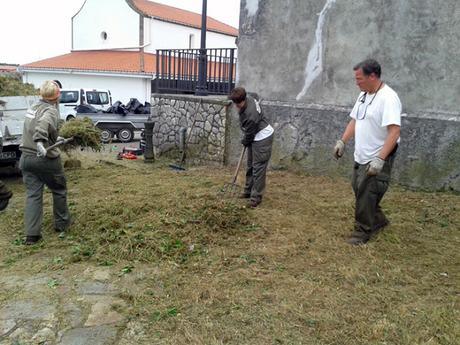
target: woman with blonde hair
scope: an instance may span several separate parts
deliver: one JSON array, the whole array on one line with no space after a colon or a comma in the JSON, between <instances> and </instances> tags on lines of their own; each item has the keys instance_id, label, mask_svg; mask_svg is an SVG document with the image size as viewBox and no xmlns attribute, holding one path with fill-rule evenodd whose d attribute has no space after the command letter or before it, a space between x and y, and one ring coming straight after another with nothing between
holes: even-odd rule
<instances>
[{"instance_id":1,"label":"woman with blonde hair","mask_svg":"<svg viewBox=\"0 0 460 345\"><path fill-rule=\"evenodd\" d=\"M40 88L41 99L27 111L25 118L22 142L20 148L22 152L19 166L23 175L23 180L26 187L25 228L26 237L25 244L30 245L36 243L42 238L41 229L43 218L43 189L45 185L51 190L53 197L53 204L54 226L57 232L65 231L70 224L70 216L67 204L67 194L66 181L58 148L46 148L59 141L58 130L59 112L58 108L60 93L60 89L55 81L45 81Z\"/></svg>"}]
</instances>

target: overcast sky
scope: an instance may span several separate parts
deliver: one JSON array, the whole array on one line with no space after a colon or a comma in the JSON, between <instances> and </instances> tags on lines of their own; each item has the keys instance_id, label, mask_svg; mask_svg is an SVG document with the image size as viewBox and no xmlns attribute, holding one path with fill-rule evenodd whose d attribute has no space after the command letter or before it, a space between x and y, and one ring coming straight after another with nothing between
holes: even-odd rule
<instances>
[{"instance_id":1,"label":"overcast sky","mask_svg":"<svg viewBox=\"0 0 460 345\"><path fill-rule=\"evenodd\" d=\"M23 64L70 52L71 46L71 17L76 14L84 2L83 0L0 0L0 63ZM237 28L239 23L239 10L240 0L208 0L207 14L213 18ZM199 13L201 13L202 5L202 0L154 0L157 2Z\"/></svg>"}]
</instances>

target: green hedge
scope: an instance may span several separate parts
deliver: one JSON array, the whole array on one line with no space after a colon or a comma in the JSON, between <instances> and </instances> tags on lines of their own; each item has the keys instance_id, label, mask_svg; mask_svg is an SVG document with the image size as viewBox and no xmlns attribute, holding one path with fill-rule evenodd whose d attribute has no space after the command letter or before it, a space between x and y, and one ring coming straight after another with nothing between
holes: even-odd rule
<instances>
[{"instance_id":1,"label":"green hedge","mask_svg":"<svg viewBox=\"0 0 460 345\"><path fill-rule=\"evenodd\" d=\"M28 83L24 84L18 77L5 75L4 76L0 75L0 96L17 96L38 95L38 90L33 85Z\"/></svg>"}]
</instances>

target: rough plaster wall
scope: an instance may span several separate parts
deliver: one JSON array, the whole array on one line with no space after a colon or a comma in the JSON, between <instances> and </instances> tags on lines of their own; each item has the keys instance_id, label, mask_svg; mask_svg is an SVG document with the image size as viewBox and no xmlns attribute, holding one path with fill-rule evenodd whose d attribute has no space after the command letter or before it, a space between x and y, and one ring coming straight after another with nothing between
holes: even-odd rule
<instances>
[{"instance_id":1,"label":"rough plaster wall","mask_svg":"<svg viewBox=\"0 0 460 345\"><path fill-rule=\"evenodd\" d=\"M456 0L336 0L331 3L322 27L323 70L313 83L299 102L351 106L358 92L353 79L352 66L364 58L373 57L381 62L383 69L383 77L400 95L406 112L429 111L458 113L457 97L460 92L460 60L459 56L460 38L460 2ZM241 0L239 51L239 83L271 100L294 101L305 84L305 68L310 51L314 47L319 15L329 0Z\"/></svg>"},{"instance_id":2,"label":"rough plaster wall","mask_svg":"<svg viewBox=\"0 0 460 345\"><path fill-rule=\"evenodd\" d=\"M395 180L416 188L460 191L460 113L458 105L460 90L460 0L241 0L238 75L237 83L258 94L264 99L262 106L275 128L275 139L271 168L297 168L315 173L349 175L352 161L353 143L348 144L346 156L337 163L331 157L331 148L349 120L348 113L359 92L354 81L352 67L362 59L373 57L382 63L383 80L398 92L407 115L402 122L402 139L394 171ZM230 145L229 157L232 162L238 154L237 145ZM235 115L229 124L236 126Z\"/></svg>"},{"instance_id":3,"label":"rough plaster wall","mask_svg":"<svg viewBox=\"0 0 460 345\"><path fill-rule=\"evenodd\" d=\"M273 170L286 169L302 171L317 175L342 176L351 176L353 161L353 140L347 144L344 157L337 161L332 157L332 148L349 120L347 107L323 105L309 105L275 101L264 101L260 104L265 114L275 129L275 138L270 166ZM448 118L434 119L415 116L405 116L402 120L401 140L393 170L393 178L399 183L416 189L431 190L452 190L460 193L460 122ZM228 155L230 163L235 164L241 149L238 115L232 106L228 121Z\"/></svg>"}]
</instances>

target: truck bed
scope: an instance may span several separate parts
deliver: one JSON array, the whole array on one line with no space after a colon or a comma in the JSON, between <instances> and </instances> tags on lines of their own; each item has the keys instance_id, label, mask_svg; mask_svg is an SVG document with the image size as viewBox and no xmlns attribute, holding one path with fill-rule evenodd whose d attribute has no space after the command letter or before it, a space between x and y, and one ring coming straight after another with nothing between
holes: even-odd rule
<instances>
[{"instance_id":1,"label":"truck bed","mask_svg":"<svg viewBox=\"0 0 460 345\"><path fill-rule=\"evenodd\" d=\"M134 137L134 132L144 129L144 124L148 119L150 115L148 114L133 114L129 113L125 115L110 113L102 113L77 113L76 117L80 119L87 117L102 131L101 136L102 142L109 142L115 135L121 142L130 142Z\"/></svg>"}]
</instances>

